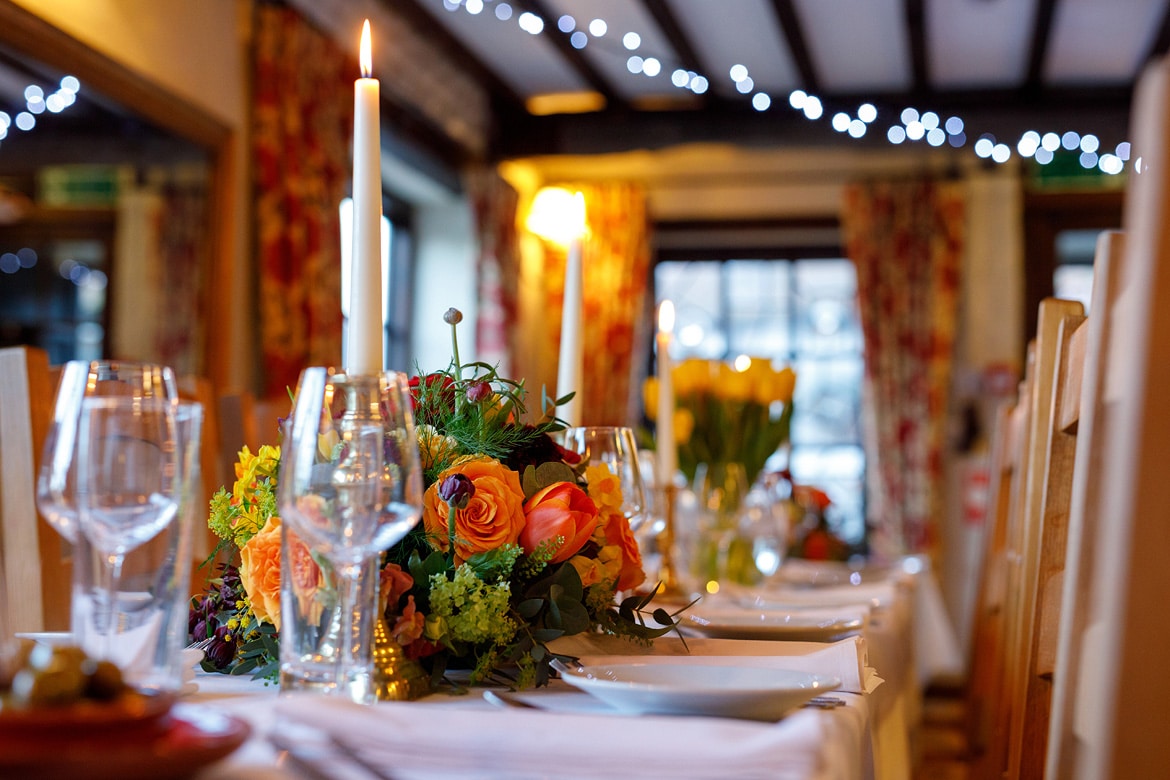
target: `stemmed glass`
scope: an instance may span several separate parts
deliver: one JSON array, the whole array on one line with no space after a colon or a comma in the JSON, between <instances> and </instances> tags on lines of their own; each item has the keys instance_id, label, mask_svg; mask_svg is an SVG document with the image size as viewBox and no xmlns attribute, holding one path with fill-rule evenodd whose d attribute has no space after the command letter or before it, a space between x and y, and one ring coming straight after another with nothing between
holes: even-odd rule
<instances>
[{"instance_id":1,"label":"stemmed glass","mask_svg":"<svg viewBox=\"0 0 1170 780\"><path fill-rule=\"evenodd\" d=\"M419 521L422 508L421 472L406 377L396 371L373 374L329 374L325 368L313 367L302 372L287 433L278 482L278 501L283 520L314 552L333 566L341 581L341 642L332 680L324 683L331 692L361 700L369 700L370 653L376 588L362 588L361 574L368 561L404 537Z\"/></svg>"},{"instance_id":2,"label":"stemmed glass","mask_svg":"<svg viewBox=\"0 0 1170 780\"><path fill-rule=\"evenodd\" d=\"M619 481L623 498L622 511L633 531L637 530L646 516L643 479L640 472L638 451L633 432L629 427L609 426L585 426L567 428L563 435L564 447L582 457L588 465L604 464Z\"/></svg>"},{"instance_id":3,"label":"stemmed glass","mask_svg":"<svg viewBox=\"0 0 1170 780\"><path fill-rule=\"evenodd\" d=\"M62 368L54 408L54 414L45 441L41 468L38 478L36 498L38 508L49 524L69 542L77 543L80 538L75 491L77 468L77 431L83 398L114 396L144 399L158 399L176 402L178 398L174 376L170 368L151 363L104 361L69 361Z\"/></svg>"},{"instance_id":4,"label":"stemmed glass","mask_svg":"<svg viewBox=\"0 0 1170 780\"><path fill-rule=\"evenodd\" d=\"M153 538L175 519L182 495L182 454L176 428L175 405L166 400L116 396L83 398L77 430L76 510L81 531L103 557L102 605L104 609L103 656L111 657L113 637L120 631L118 603L119 583L126 554Z\"/></svg>"}]
</instances>

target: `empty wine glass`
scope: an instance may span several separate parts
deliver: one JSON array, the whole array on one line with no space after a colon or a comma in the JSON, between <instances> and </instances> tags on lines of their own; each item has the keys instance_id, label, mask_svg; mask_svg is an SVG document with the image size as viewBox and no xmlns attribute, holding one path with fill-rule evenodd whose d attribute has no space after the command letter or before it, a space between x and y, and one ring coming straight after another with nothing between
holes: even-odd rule
<instances>
[{"instance_id":1,"label":"empty wine glass","mask_svg":"<svg viewBox=\"0 0 1170 780\"><path fill-rule=\"evenodd\" d=\"M609 426L568 427L563 434L564 447L580 455L587 465L603 464L618 478L622 494L622 511L632 530L636 531L646 516L644 490L639 463L639 456L633 432L629 427Z\"/></svg>"},{"instance_id":2,"label":"empty wine glass","mask_svg":"<svg viewBox=\"0 0 1170 780\"><path fill-rule=\"evenodd\" d=\"M100 606L104 612L103 657L111 658L113 637L120 631L118 604L119 583L126 554L150 540L175 519L181 498L182 484L180 444L176 436L175 405L168 401L121 396L83 398L77 429L77 466L76 499L77 517L82 533L103 556Z\"/></svg>"},{"instance_id":3,"label":"empty wine glass","mask_svg":"<svg viewBox=\"0 0 1170 780\"><path fill-rule=\"evenodd\" d=\"M361 575L367 561L397 542L419 522L422 506L421 472L406 377L396 372L357 375L331 374L318 367L302 371L284 446L278 484L278 501L284 523L317 555L323 557L341 577L340 642L330 671L334 679L321 681L321 687L363 702L370 699L370 652L377 588L362 588ZM282 679L286 679L286 666L304 663L304 659L285 654L285 643L282 639Z\"/></svg>"},{"instance_id":4,"label":"empty wine glass","mask_svg":"<svg viewBox=\"0 0 1170 780\"><path fill-rule=\"evenodd\" d=\"M69 542L77 544L80 538L75 497L77 430L83 398L112 396L177 401L178 397L174 376L171 368L151 363L100 360L96 361L69 361L62 367L51 423L46 435L40 472L38 476L36 499L38 508L50 525Z\"/></svg>"}]
</instances>

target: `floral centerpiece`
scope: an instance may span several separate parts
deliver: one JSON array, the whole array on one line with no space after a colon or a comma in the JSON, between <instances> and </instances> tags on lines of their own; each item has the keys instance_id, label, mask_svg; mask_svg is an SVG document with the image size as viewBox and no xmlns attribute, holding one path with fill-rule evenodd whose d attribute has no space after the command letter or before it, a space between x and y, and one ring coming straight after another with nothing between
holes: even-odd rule
<instances>
[{"instance_id":1,"label":"floral centerpiece","mask_svg":"<svg viewBox=\"0 0 1170 780\"><path fill-rule=\"evenodd\" d=\"M596 630L647 641L674 629L676 612L652 609L653 624L645 616L657 588L634 594L645 581L639 550L623 513L620 483L604 464L591 464L559 446L552 436L565 427L549 410L569 399L541 399L544 413L537 422L525 423L524 384L502 377L489 364L460 362L456 334L460 313L450 309L444 317L452 329L453 359L446 370L412 378L411 385L425 489L422 522L382 558L381 599L391 634L409 657L422 661L435 683L453 666L469 668L471 683L503 677L519 687L546 682L550 642L561 636ZM205 592L191 600L190 639L206 647L205 670L271 676L277 671L280 621L280 520L275 499L280 448L263 446L257 454L242 449L232 490L221 489L212 500L209 524L231 556Z\"/></svg>"}]
</instances>

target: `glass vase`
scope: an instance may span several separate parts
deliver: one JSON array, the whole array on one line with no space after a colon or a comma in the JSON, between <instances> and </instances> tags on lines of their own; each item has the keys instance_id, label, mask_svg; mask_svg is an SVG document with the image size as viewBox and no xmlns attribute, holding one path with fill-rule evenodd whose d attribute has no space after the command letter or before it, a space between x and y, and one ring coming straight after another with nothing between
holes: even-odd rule
<instances>
[{"instance_id":1,"label":"glass vase","mask_svg":"<svg viewBox=\"0 0 1170 780\"><path fill-rule=\"evenodd\" d=\"M710 594L718 593L722 583L755 584L761 576L753 561L751 540L745 538L741 531L741 520L746 507L749 485L745 466L738 462L702 463L697 467L693 489L697 500L699 516L698 531L691 554L691 572L700 590Z\"/></svg>"},{"instance_id":2,"label":"glass vase","mask_svg":"<svg viewBox=\"0 0 1170 780\"><path fill-rule=\"evenodd\" d=\"M282 691L311 690L330 694L336 683L336 670L341 660L343 627L354 625L352 618L343 620L338 575L327 562L311 554L309 547L286 524L282 526L280 657L280 686ZM360 656L357 660L367 669L372 665L373 623L377 599L378 563L375 557L362 573L357 609L370 619L357 622L355 645ZM349 698L362 703L374 701L373 684L367 673L347 684Z\"/></svg>"}]
</instances>

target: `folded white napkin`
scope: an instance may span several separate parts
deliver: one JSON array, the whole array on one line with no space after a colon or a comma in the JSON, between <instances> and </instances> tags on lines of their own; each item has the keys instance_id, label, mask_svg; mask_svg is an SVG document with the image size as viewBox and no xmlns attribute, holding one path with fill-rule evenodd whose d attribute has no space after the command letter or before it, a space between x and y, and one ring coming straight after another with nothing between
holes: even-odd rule
<instances>
[{"instance_id":1,"label":"folded white napkin","mask_svg":"<svg viewBox=\"0 0 1170 780\"><path fill-rule=\"evenodd\" d=\"M869 605L875 607L888 607L894 602L900 586L897 580L866 582L856 585L849 584L810 588L779 584L774 584L760 588L731 589L729 597L745 605L751 605L769 609L787 609L801 607L826 607L856 605Z\"/></svg>"},{"instance_id":2,"label":"folded white napkin","mask_svg":"<svg viewBox=\"0 0 1170 780\"><path fill-rule=\"evenodd\" d=\"M855 636L830 643L688 638L685 643L677 637L661 637L648 647L607 635L576 635L558 640L549 647L555 652L576 657L584 664L607 664L651 660L655 663L674 664L710 664L715 661L751 667L783 669L836 677L842 681L840 690L853 693L870 693L883 682L869 665L867 647L864 637Z\"/></svg>"},{"instance_id":3,"label":"folded white napkin","mask_svg":"<svg viewBox=\"0 0 1170 780\"><path fill-rule=\"evenodd\" d=\"M275 731L303 741L306 725L368 761L383 766L396 778L565 778L804 778L821 775L841 751L856 750L856 729L853 743L834 719L854 720L851 713L801 710L775 724L712 718L653 716L628 717L515 709L476 708L432 702L384 703L371 708L332 698L289 696L277 701Z\"/></svg>"}]
</instances>

